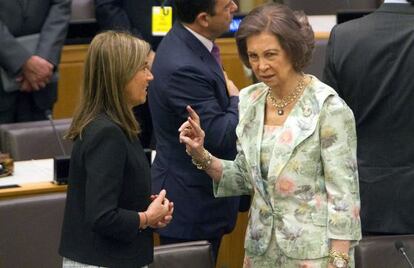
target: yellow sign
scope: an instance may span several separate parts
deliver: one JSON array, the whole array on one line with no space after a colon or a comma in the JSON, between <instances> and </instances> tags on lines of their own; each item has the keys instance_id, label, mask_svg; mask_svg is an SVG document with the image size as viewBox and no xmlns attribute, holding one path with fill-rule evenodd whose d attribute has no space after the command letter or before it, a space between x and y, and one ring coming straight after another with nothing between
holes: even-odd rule
<instances>
[{"instance_id":1,"label":"yellow sign","mask_svg":"<svg viewBox=\"0 0 414 268\"><path fill-rule=\"evenodd\" d=\"M168 6L153 6L152 9L152 35L155 36L165 36L172 27L172 7Z\"/></svg>"}]
</instances>

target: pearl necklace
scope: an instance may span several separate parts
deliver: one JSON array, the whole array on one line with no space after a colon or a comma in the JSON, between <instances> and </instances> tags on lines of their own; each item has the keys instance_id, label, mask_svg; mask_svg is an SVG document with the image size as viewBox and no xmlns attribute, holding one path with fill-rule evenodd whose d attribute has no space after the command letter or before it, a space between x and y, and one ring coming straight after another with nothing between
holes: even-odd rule
<instances>
[{"instance_id":1,"label":"pearl necklace","mask_svg":"<svg viewBox=\"0 0 414 268\"><path fill-rule=\"evenodd\" d=\"M304 76L302 76L299 81L296 87L291 94L279 100L274 97L272 93L270 87L268 90L268 96L267 96L270 101L271 105L275 107L277 111L277 115L281 116L284 114L284 110L286 107L288 105L298 98L302 93L305 87L304 78Z\"/></svg>"}]
</instances>

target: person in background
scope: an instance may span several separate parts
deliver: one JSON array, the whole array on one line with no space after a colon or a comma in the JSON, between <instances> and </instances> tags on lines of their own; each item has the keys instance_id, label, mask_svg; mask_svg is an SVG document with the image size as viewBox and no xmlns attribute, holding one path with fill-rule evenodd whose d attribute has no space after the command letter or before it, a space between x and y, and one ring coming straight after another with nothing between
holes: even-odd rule
<instances>
[{"instance_id":1,"label":"person in background","mask_svg":"<svg viewBox=\"0 0 414 268\"><path fill-rule=\"evenodd\" d=\"M211 126L203 124L195 110L188 106L189 118L179 128L179 138L192 158L193 163L203 169L214 180L214 192L217 197L249 194L253 196L245 242L245 267L354 267L353 248L361 237L359 211L360 207L356 158L356 141L354 117L351 110L333 89L321 82L314 76L305 74L301 71L310 61L314 45L314 34L304 13L295 13L286 6L278 4L267 4L252 10L241 23L236 38L239 54L245 65L251 68L261 82L240 90L240 119L236 131L239 143L237 156L234 161L222 160L207 151L205 135Z\"/></svg>"},{"instance_id":2,"label":"person in background","mask_svg":"<svg viewBox=\"0 0 414 268\"><path fill-rule=\"evenodd\" d=\"M414 216L411 204L414 202L414 149L411 145L414 141L414 119L412 111L414 104L414 81L412 77L414 62L414 1L398 0L386 0L379 8L365 17L335 26L332 30L326 52L326 63L323 76L324 81L336 89L338 93L355 113L358 144L358 164L360 175L362 231L364 235L403 234L414 234Z\"/></svg>"},{"instance_id":3,"label":"person in background","mask_svg":"<svg viewBox=\"0 0 414 268\"><path fill-rule=\"evenodd\" d=\"M150 168L141 144L138 138L139 126L132 113L132 107L145 103L148 84L153 78L149 65L150 45L144 41L127 34L109 31L97 35L92 41L87 52L82 90L82 99L67 135L74 143L71 159L66 203L59 252L64 258L62 267L143 267L153 261L153 228L165 227L172 218L173 204L166 197L166 190L161 190L157 196L151 196Z\"/></svg>"},{"instance_id":4,"label":"person in background","mask_svg":"<svg viewBox=\"0 0 414 268\"><path fill-rule=\"evenodd\" d=\"M18 83L19 87L16 91L10 92L5 91L0 80L0 123L9 123L42 120L47 120L46 111L52 110L57 97L57 81L53 79L53 74L57 70L70 19L71 5L71 0L57 0L53 1L37 0L1 0L0 5L0 68L15 78ZM18 42L16 38L34 34L39 34L35 52L27 50L24 45Z\"/></svg>"},{"instance_id":5,"label":"person in background","mask_svg":"<svg viewBox=\"0 0 414 268\"><path fill-rule=\"evenodd\" d=\"M149 42L155 52L159 44L162 39L171 27L173 22L172 0L95 0L95 11L97 22L102 30L119 30L129 32L136 36ZM155 145L153 134L153 128L148 103L143 104L134 108L134 113L136 118L139 122L142 130L140 135L140 139L144 148L150 148L154 149ZM157 22L161 25L161 18L163 21L161 27L157 27ZM160 14L155 13L157 9Z\"/></svg>"},{"instance_id":6,"label":"person in background","mask_svg":"<svg viewBox=\"0 0 414 268\"><path fill-rule=\"evenodd\" d=\"M152 186L155 193L164 187L176 204L175 216L170 225L159 231L161 245L165 244L204 239L209 240L212 245L214 258L216 259L221 241L223 235L232 231L235 225L240 204L239 198L225 198L215 199L212 192L212 184L207 175L192 165L190 160L177 138L177 128L187 119L186 105L190 104L199 112L203 125L208 126L206 146L213 152L226 159L234 159L236 152L236 139L235 130L238 120L238 90L232 82L226 79L221 66L218 48L213 41L228 30L237 6L232 0L174 0L176 14L178 20L159 45L153 67L155 78L149 89L149 102L153 123L156 142L156 155L152 168Z\"/></svg>"}]
</instances>

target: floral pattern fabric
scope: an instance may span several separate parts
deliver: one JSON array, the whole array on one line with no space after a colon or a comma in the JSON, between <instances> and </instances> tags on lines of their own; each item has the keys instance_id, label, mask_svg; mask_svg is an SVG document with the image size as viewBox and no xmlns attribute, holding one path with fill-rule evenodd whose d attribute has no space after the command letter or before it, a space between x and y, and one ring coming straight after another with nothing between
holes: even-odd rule
<instances>
[{"instance_id":1,"label":"floral pattern fabric","mask_svg":"<svg viewBox=\"0 0 414 268\"><path fill-rule=\"evenodd\" d=\"M216 196L227 196L249 194L253 196L245 242L246 255L256 260L261 256L266 259L282 255L288 258L305 261L326 258L329 253L329 239L350 240L353 247L361 238L359 211L360 206L358 176L356 160L356 141L355 122L352 112L349 108L333 89L319 81L315 76L311 81L287 118L274 142L273 150L270 156L268 176L263 179L260 162L260 154L264 123L264 116L267 88L263 83L256 84L242 90L240 96L240 120L236 131L238 138L238 155L234 161L222 161L223 173L220 183L214 183L214 192ZM271 247L272 236L279 252L272 252Z\"/></svg>"}]
</instances>

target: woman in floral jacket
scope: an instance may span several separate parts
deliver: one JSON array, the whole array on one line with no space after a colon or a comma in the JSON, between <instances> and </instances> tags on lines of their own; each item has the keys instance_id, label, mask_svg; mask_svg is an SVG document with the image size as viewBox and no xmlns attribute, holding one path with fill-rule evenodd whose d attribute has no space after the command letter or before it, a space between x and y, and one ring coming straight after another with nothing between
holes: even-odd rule
<instances>
[{"instance_id":1,"label":"woman in floral jacket","mask_svg":"<svg viewBox=\"0 0 414 268\"><path fill-rule=\"evenodd\" d=\"M262 83L255 84L242 90L240 96L240 120L236 131L239 144L238 155L234 161L226 161L215 158L203 148L204 133L199 124L198 114L188 106L190 117L180 128L180 141L185 144L194 164L208 173L214 180L214 191L216 196L226 196L251 194L253 197L245 243L245 267L354 267L353 248L361 237L359 211L360 205L356 156L356 138L354 116L349 108L333 89L319 81L316 77L303 74L302 70L310 60L314 44L313 32L304 15L294 13L284 5L271 4L255 8L242 22L236 37L240 57Z\"/></svg>"}]
</instances>

